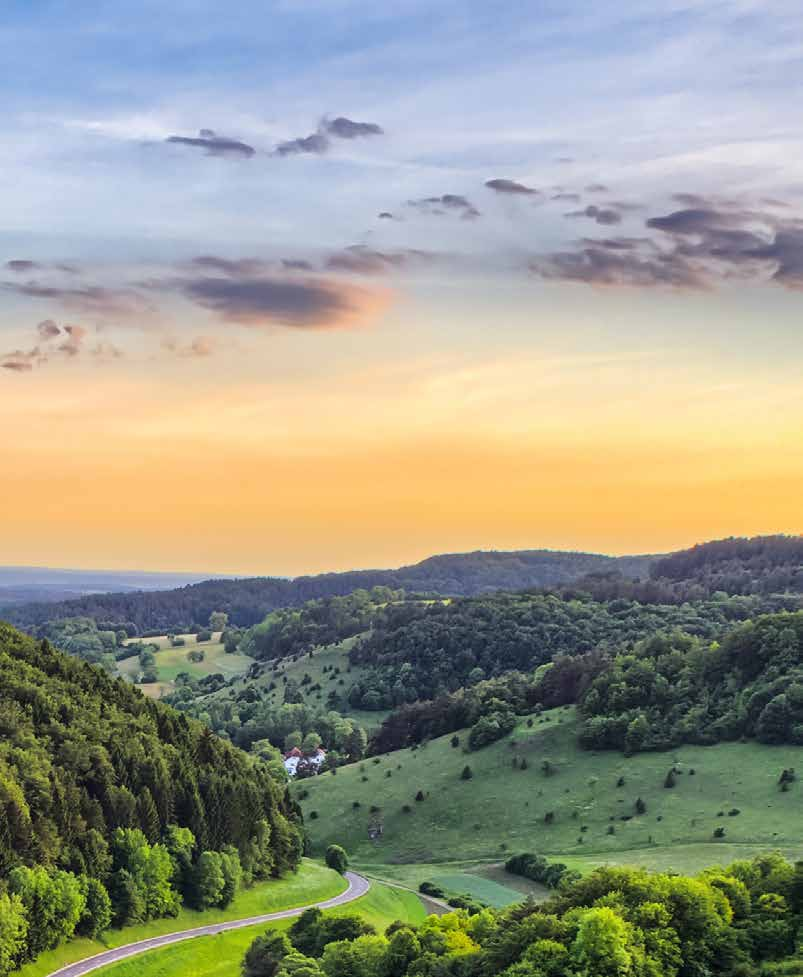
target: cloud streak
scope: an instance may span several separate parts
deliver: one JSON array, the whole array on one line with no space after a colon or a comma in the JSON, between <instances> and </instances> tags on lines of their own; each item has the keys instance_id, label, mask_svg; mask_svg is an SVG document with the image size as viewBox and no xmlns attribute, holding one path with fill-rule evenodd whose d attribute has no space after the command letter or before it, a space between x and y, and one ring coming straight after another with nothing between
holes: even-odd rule
<instances>
[{"instance_id":1,"label":"cloud streak","mask_svg":"<svg viewBox=\"0 0 803 977\"><path fill-rule=\"evenodd\" d=\"M526 196L540 196L539 190L510 179L500 178L495 178L485 182L484 186L500 194Z\"/></svg>"},{"instance_id":2,"label":"cloud streak","mask_svg":"<svg viewBox=\"0 0 803 977\"><path fill-rule=\"evenodd\" d=\"M453 214L464 220L471 220L479 217L480 213L472 203L463 195L449 193L439 196L407 200L407 206L423 214L434 216L445 216Z\"/></svg>"},{"instance_id":3,"label":"cloud streak","mask_svg":"<svg viewBox=\"0 0 803 977\"><path fill-rule=\"evenodd\" d=\"M188 137L173 135L167 137L166 143L201 149L209 156L243 158L252 158L256 152L254 147L241 141L217 135L212 129L201 129L197 137Z\"/></svg>"}]
</instances>

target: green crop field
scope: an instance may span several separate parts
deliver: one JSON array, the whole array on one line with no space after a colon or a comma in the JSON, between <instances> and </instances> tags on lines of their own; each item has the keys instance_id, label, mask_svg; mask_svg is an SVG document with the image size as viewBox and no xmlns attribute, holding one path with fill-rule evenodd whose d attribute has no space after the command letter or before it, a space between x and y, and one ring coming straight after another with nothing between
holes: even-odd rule
<instances>
[{"instance_id":1,"label":"green crop field","mask_svg":"<svg viewBox=\"0 0 803 977\"><path fill-rule=\"evenodd\" d=\"M609 861L686 872L776 847L794 858L803 855L803 819L799 818L801 785L794 783L786 794L779 789L778 778L783 767L803 767L803 747L767 746L753 742L683 747L667 753L647 753L628 758L617 752L585 752L576 745L576 722L573 710L566 708L535 717L530 728L524 718L509 736L476 752L465 752L466 733L459 733L460 745L454 748L448 735L415 749L406 749L299 782L293 790L301 803L315 854L334 841L346 846L356 864L378 876L410 884L456 875L449 888L480 893L476 876L522 891L498 866L510 853L531 850L559 859L584 871ZM368 838L369 823L381 820L384 834L375 842ZM678 770L675 787L664 787L665 776L673 766ZM461 770L470 765L473 778L461 780ZM638 797L647 808L640 816L635 810ZM504 894L497 891L489 901L498 903ZM725 830L722 839L713 838L717 828Z\"/></svg>"},{"instance_id":2,"label":"green crop field","mask_svg":"<svg viewBox=\"0 0 803 977\"><path fill-rule=\"evenodd\" d=\"M226 654L218 631L210 641L198 643L194 634L181 635L185 642L184 646L172 647L167 636L133 640L159 646L155 656L158 679L156 683L139 684L139 688L146 694L157 698L174 690L175 677L182 672L186 672L194 678L201 678L207 675L219 673L230 679L244 674L254 659L238 654ZM118 672L134 682L141 670L137 655L118 661ZM190 662L187 657L188 653L195 650L203 651L204 659L200 662Z\"/></svg>"},{"instance_id":3,"label":"green crop field","mask_svg":"<svg viewBox=\"0 0 803 977\"><path fill-rule=\"evenodd\" d=\"M162 949L147 953L97 971L103 977L174 977L177 973L196 977L240 977L242 956L255 936L267 929L288 929L294 920L289 919L276 922L267 927L263 924L212 936L200 937ZM399 919L414 923L420 922L425 916L425 911L419 898L413 893L380 884L375 882L367 894L353 902L329 911L332 915L359 914L380 933L392 922Z\"/></svg>"},{"instance_id":4,"label":"green crop field","mask_svg":"<svg viewBox=\"0 0 803 977\"><path fill-rule=\"evenodd\" d=\"M42 977L63 966L115 947L148 938L208 924L278 911L332 898L346 888L346 881L335 872L309 859L304 859L298 872L281 879L263 882L239 892L232 903L225 909L212 909L201 912L183 908L177 917L153 920L147 923L108 931L99 940L81 939L73 940L43 954L16 972L19 977Z\"/></svg>"}]
</instances>

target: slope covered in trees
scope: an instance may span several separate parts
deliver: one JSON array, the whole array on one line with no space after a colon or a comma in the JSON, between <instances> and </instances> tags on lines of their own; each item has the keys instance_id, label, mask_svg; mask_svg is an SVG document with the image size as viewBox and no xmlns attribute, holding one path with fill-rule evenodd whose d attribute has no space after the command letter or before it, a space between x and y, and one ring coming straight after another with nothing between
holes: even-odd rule
<instances>
[{"instance_id":1,"label":"slope covered in trees","mask_svg":"<svg viewBox=\"0 0 803 977\"><path fill-rule=\"evenodd\" d=\"M164 706L147 700L128 684L0 624L0 974L79 932L94 935L113 922L121 924L176 914L182 900L200 907L227 904L242 881L275 875L296 866L302 844L296 809L266 767L213 736L209 730Z\"/></svg>"},{"instance_id":2,"label":"slope covered in trees","mask_svg":"<svg viewBox=\"0 0 803 977\"><path fill-rule=\"evenodd\" d=\"M734 630L719 643L710 644L686 635L656 635L637 646L632 652L618 655L592 682L581 703L584 720L580 742L591 749L614 748L635 752L646 749L664 749L686 742L704 744L753 736L762 742L803 744L803 611L763 616Z\"/></svg>"},{"instance_id":3,"label":"slope covered in trees","mask_svg":"<svg viewBox=\"0 0 803 977\"><path fill-rule=\"evenodd\" d=\"M550 586L571 581L593 571L619 570L626 576L646 576L652 557L614 557L582 553L534 550L507 552L480 552L435 556L414 565L394 570L370 570L305 576L291 579L265 577L236 580L211 580L174 590L141 593L100 594L57 603L30 603L7 608L3 615L11 622L28 630L58 618L93 617L101 627L119 628L131 624L136 633L182 631L205 625L213 611L225 611L234 627L251 627L277 608L299 606L306 601L348 594L359 588L386 587L414 592L450 595L471 595L495 590Z\"/></svg>"},{"instance_id":4,"label":"slope covered in trees","mask_svg":"<svg viewBox=\"0 0 803 977\"><path fill-rule=\"evenodd\" d=\"M623 599L602 603L583 596L565 600L553 594L518 593L459 599L446 603L407 602L388 606L374 622L372 632L351 651L351 661L372 670L351 689L350 703L365 709L388 708L421 699L430 699L511 670L528 671L559 656L584 654L594 650L627 648L651 634L680 630L704 639L714 639L746 619L774 606L770 599L736 597L678 605L651 605Z\"/></svg>"},{"instance_id":5,"label":"slope covered in trees","mask_svg":"<svg viewBox=\"0 0 803 977\"><path fill-rule=\"evenodd\" d=\"M698 592L710 594L720 590L729 594L778 593L786 592L803 593L803 536L774 536L749 538L731 538L709 542L657 559L650 568L650 579L657 581L667 581L680 591L696 588Z\"/></svg>"}]
</instances>

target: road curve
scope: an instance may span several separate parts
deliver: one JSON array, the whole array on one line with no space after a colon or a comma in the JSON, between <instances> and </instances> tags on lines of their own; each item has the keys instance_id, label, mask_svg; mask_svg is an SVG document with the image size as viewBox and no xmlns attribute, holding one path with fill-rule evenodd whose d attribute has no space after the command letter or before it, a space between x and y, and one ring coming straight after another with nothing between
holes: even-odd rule
<instances>
[{"instance_id":1,"label":"road curve","mask_svg":"<svg viewBox=\"0 0 803 977\"><path fill-rule=\"evenodd\" d=\"M297 916L313 906L324 910L346 904L364 895L370 887L370 881L356 873L346 872L347 888L340 894L327 900L296 908L203 926L151 938L114 948L65 966L51 973L47 977L79 977L99 968L118 962L138 954L200 936L214 935L227 931Z\"/></svg>"}]
</instances>

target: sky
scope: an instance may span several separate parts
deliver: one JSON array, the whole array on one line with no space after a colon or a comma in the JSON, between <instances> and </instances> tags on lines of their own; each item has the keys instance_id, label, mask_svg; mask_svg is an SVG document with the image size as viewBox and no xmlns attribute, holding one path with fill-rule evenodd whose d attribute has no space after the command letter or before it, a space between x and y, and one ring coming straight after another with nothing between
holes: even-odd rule
<instances>
[{"instance_id":1,"label":"sky","mask_svg":"<svg viewBox=\"0 0 803 977\"><path fill-rule=\"evenodd\" d=\"M0 31L5 137L0 143L3 210L0 226L0 563L289 574L406 564L438 552L545 547L614 553L659 552L722 536L802 531L803 457L803 9L798 0L531 0L527 2L312 0L137 0L5 0Z\"/></svg>"}]
</instances>

